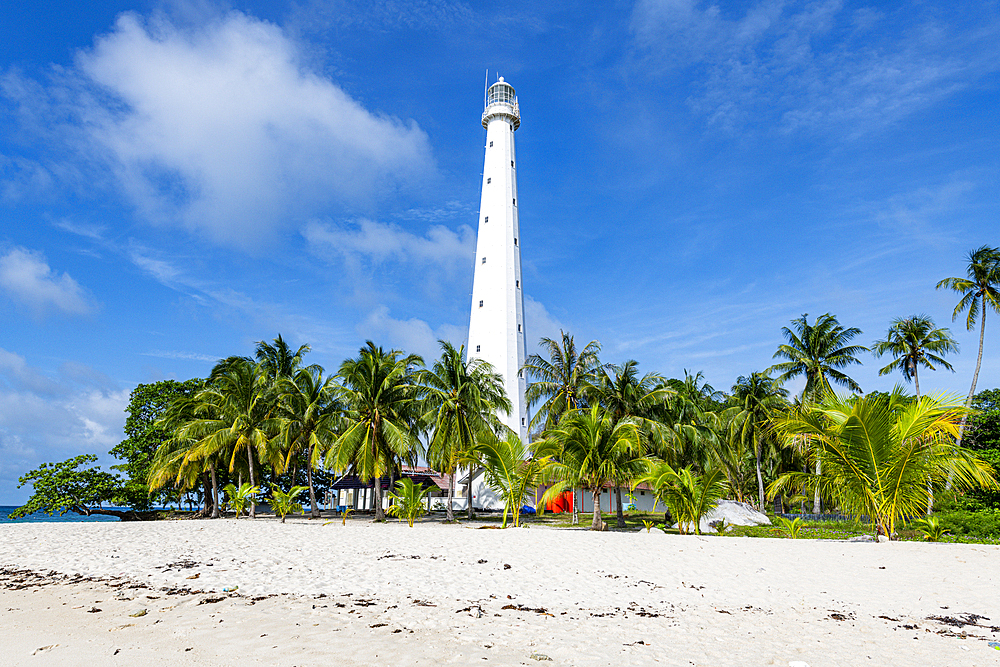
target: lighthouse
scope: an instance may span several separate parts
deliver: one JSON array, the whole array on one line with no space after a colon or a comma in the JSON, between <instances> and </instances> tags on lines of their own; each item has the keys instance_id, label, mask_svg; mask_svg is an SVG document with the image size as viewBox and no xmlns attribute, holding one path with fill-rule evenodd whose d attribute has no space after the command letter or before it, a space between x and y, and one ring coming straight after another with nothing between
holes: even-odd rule
<instances>
[{"instance_id":1,"label":"lighthouse","mask_svg":"<svg viewBox=\"0 0 1000 667\"><path fill-rule=\"evenodd\" d=\"M525 380L521 370L525 360L525 340L519 236L517 173L514 134L520 124L519 108L514 88L501 77L486 90L482 123L486 131L486 139L468 344L468 356L489 362L502 377L512 408L509 414L499 414L501 419L526 442L529 422L525 397Z\"/></svg>"}]
</instances>

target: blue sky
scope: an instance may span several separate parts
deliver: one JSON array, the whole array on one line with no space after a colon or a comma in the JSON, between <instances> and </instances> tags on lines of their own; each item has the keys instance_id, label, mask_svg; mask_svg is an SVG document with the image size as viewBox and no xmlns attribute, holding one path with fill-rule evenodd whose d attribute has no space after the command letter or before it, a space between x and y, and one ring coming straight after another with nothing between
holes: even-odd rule
<instances>
[{"instance_id":1,"label":"blue sky","mask_svg":"<svg viewBox=\"0 0 1000 667\"><path fill-rule=\"evenodd\" d=\"M950 319L956 296L933 289L939 278L963 274L965 253L981 244L1000 245L998 93L1000 66L1000 16L997 1L872 4L836 1L719 3L672 0L597 3L325 2L9 2L0 7L0 344L0 505L23 501L15 479L42 461L106 451L120 439L128 393L138 382L205 376L215 360L277 335L313 346L309 360L332 370L367 339L433 356L437 337L463 343L468 321L484 132L479 123L485 70L503 75L517 88L523 117L517 143L527 333L530 341L568 329L582 342L599 339L607 361L639 360L642 369L674 376L700 369L717 388L728 388L739 375L767 367L789 319L832 311L870 345L895 317L925 312L953 330L963 349L953 360L956 372L925 375L922 388L968 392L978 338ZM995 387L1000 365L1000 332L989 326L980 387ZM876 359L851 373L866 390L890 388L900 377L878 377Z\"/></svg>"}]
</instances>

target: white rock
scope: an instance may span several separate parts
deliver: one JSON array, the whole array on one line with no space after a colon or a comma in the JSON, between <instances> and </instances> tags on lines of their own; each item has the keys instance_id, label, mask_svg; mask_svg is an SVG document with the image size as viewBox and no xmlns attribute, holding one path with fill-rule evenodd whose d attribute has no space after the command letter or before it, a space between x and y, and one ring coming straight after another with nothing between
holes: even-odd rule
<instances>
[{"instance_id":1,"label":"white rock","mask_svg":"<svg viewBox=\"0 0 1000 667\"><path fill-rule=\"evenodd\" d=\"M756 525L771 525L770 521L766 515L758 511L750 504L727 500L722 500L714 510L702 517L700 524L700 532L715 532L709 524L723 519L727 525L751 526ZM675 522L674 527L678 527Z\"/></svg>"},{"instance_id":2,"label":"white rock","mask_svg":"<svg viewBox=\"0 0 1000 667\"><path fill-rule=\"evenodd\" d=\"M885 535L880 535L882 534L878 535L878 542L881 543L888 542L890 541L888 537Z\"/></svg>"}]
</instances>

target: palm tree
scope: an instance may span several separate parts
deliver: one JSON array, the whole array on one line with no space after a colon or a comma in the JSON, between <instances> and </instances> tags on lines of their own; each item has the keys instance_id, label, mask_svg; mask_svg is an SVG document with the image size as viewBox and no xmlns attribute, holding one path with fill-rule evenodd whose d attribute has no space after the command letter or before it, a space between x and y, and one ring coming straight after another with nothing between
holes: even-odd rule
<instances>
[{"instance_id":1,"label":"palm tree","mask_svg":"<svg viewBox=\"0 0 1000 667\"><path fill-rule=\"evenodd\" d=\"M255 358L272 383L276 383L282 378L291 379L301 367L303 356L312 349L307 345L301 345L294 353L279 333L271 345L263 341L258 341L255 351ZM312 365L308 369L321 370L318 366Z\"/></svg>"},{"instance_id":2,"label":"palm tree","mask_svg":"<svg viewBox=\"0 0 1000 667\"><path fill-rule=\"evenodd\" d=\"M286 454L284 465L286 469L293 457L305 451L306 459L307 485L310 503L310 518L318 518L320 514L316 498L313 480L313 468L336 439L341 411L334 398L337 389L333 378L323 378L321 370L311 367L299 369L291 379L282 377L279 381L281 438L282 447Z\"/></svg>"},{"instance_id":3,"label":"palm tree","mask_svg":"<svg viewBox=\"0 0 1000 667\"><path fill-rule=\"evenodd\" d=\"M246 454L251 488L257 486L255 477L256 459L262 459L279 473L283 471L283 460L274 440L280 428L280 420L275 416L274 395L267 376L260 365L242 357L232 357L219 362L213 370L206 388L196 395L195 418L179 429L178 437L195 441L186 454L186 460L205 460L224 453L229 457L229 471L235 470L237 455L243 450ZM250 516L255 517L255 504L251 497Z\"/></svg>"},{"instance_id":4,"label":"palm tree","mask_svg":"<svg viewBox=\"0 0 1000 667\"><path fill-rule=\"evenodd\" d=\"M512 406L506 395L502 376L496 373L488 362L476 358L466 359L464 344L457 349L450 342L438 341L443 353L430 370L420 372L419 380L425 397L423 411L433 430L429 443L427 458L431 466L449 476L449 493L446 509L448 521L454 521L452 503L455 485L455 474L460 462L469 462L468 507L469 517L472 518L472 481L476 446L480 443L494 441L507 430L497 413L508 413Z\"/></svg>"},{"instance_id":5,"label":"palm tree","mask_svg":"<svg viewBox=\"0 0 1000 667\"><path fill-rule=\"evenodd\" d=\"M369 340L356 358L343 361L338 374L341 381L340 399L344 405L344 430L325 457L325 465L340 473L351 470L364 482L374 479L375 521L384 521L385 515L382 505L382 477L394 469L400 459L411 457L419 448L417 433L420 417L420 404L419 388L416 383L416 367L424 362L416 355L403 356L398 350L385 351Z\"/></svg>"},{"instance_id":6,"label":"palm tree","mask_svg":"<svg viewBox=\"0 0 1000 667\"><path fill-rule=\"evenodd\" d=\"M638 362L630 360L620 365L607 364L596 369L596 379L583 388L589 403L602 405L614 426L626 419L632 420L650 440L663 440L664 425L655 419L658 409L673 392L662 377L654 373L648 373L640 378L638 374ZM622 480L611 478L615 482L616 510L616 527L625 528L621 496L621 488L617 483Z\"/></svg>"},{"instance_id":7,"label":"palm tree","mask_svg":"<svg viewBox=\"0 0 1000 667\"><path fill-rule=\"evenodd\" d=\"M970 407L975 392L982 360L987 310L991 309L995 312L1000 312L1000 248L992 248L984 245L968 254L967 278L949 277L938 282L936 289L947 288L959 293L962 297L953 312L953 322L961 312L967 312L966 321L967 330L972 330L977 318L980 319L980 331L978 357L970 391L965 403L966 409ZM967 418L967 412L962 418L957 437L957 445L961 445Z\"/></svg>"},{"instance_id":8,"label":"palm tree","mask_svg":"<svg viewBox=\"0 0 1000 667\"><path fill-rule=\"evenodd\" d=\"M740 376L732 388L733 399L737 404L738 412L734 415L730 425L739 440L743 443L750 445L754 454L758 493L758 510L764 512L764 487L761 469L761 461L763 449L771 434L771 421L786 405L787 392L778 382L765 373L755 373L745 376Z\"/></svg>"},{"instance_id":9,"label":"palm tree","mask_svg":"<svg viewBox=\"0 0 1000 667\"><path fill-rule=\"evenodd\" d=\"M856 355L869 351L865 346L849 345L850 341L863 332L858 327L844 328L832 314L828 313L818 317L814 323L809 323L807 314L791 322L793 328L783 327L782 332L788 343L779 346L772 358L784 358L788 361L775 364L765 371L769 376L773 370L781 374L774 379L780 384L799 376L804 376L806 380L802 395L804 401L816 402L832 390L831 381L856 393L861 393L861 387L851 378L839 370L855 364L861 365Z\"/></svg>"},{"instance_id":10,"label":"palm tree","mask_svg":"<svg viewBox=\"0 0 1000 667\"><path fill-rule=\"evenodd\" d=\"M677 522L679 532L684 535L692 528L695 534L700 534L700 522L703 516L713 510L729 491L725 476L720 469L710 469L700 475L695 474L692 465L675 471L670 465L662 461L650 461L646 473L636 480L636 484L645 482L651 487L656 498L670 509L671 515Z\"/></svg>"},{"instance_id":11,"label":"palm tree","mask_svg":"<svg viewBox=\"0 0 1000 667\"><path fill-rule=\"evenodd\" d=\"M823 396L833 391L831 381L856 393L861 393L861 387L851 378L839 370L855 364L862 364L856 356L869 350L862 346L848 344L863 331L855 327L843 328L833 314L825 313L810 325L807 314L791 322L793 328L783 327L782 332L788 343L779 346L772 358L783 358L787 361L776 364L765 371L769 376L773 370L781 373L775 380L782 383L799 376L805 376L806 382L801 396L803 404L811 404L822 400ZM814 497L813 508L814 513L821 512L821 495L817 486ZM822 463L817 460L816 475L821 474Z\"/></svg>"},{"instance_id":12,"label":"palm tree","mask_svg":"<svg viewBox=\"0 0 1000 667\"><path fill-rule=\"evenodd\" d=\"M532 419L530 427L535 428L541 423L547 428L555 425L564 413L580 408L583 404L582 392L585 385L594 379L595 371L600 364L598 356L602 347L598 341L591 341L578 352L572 335L560 330L560 341L542 337L539 344L549 355L548 361L537 354L530 355L523 367L531 380L526 390L526 399L530 406L545 398Z\"/></svg>"},{"instance_id":13,"label":"palm tree","mask_svg":"<svg viewBox=\"0 0 1000 667\"><path fill-rule=\"evenodd\" d=\"M542 503L547 502L557 497L573 484L579 483L591 490L593 498L592 530L603 530L600 505L602 488L608 483L622 478L622 470L646 464L641 445L641 435L635 420L628 418L615 421L610 413L596 403L589 410L567 413L556 427L548 432L548 437L539 447L539 454L547 455L551 452L559 452L559 458L550 465L547 479L556 482L543 494Z\"/></svg>"},{"instance_id":14,"label":"palm tree","mask_svg":"<svg viewBox=\"0 0 1000 667\"><path fill-rule=\"evenodd\" d=\"M967 450L953 446L950 441L958 432L958 424L966 411L958 400L940 396L913 400L896 387L891 394L880 393L859 397L827 396L821 404L776 420L776 428L789 435L800 435L814 441L815 456L825 464L823 477L800 472L784 474L770 486L772 494L788 487L799 488L815 484L851 515L868 517L878 533L891 538L900 519L922 513L928 497L928 482L936 487L945 481L950 471L963 489L978 486L997 488L997 482L989 465Z\"/></svg>"},{"instance_id":15,"label":"palm tree","mask_svg":"<svg viewBox=\"0 0 1000 667\"><path fill-rule=\"evenodd\" d=\"M485 443L479 446L488 484L504 501L505 507L501 526L506 528L508 513L511 517L515 528L520 526L521 507L531 497L533 492L544 482L546 470L553 463L550 457L530 452L516 433L509 433L506 438Z\"/></svg>"},{"instance_id":16,"label":"palm tree","mask_svg":"<svg viewBox=\"0 0 1000 667\"><path fill-rule=\"evenodd\" d=\"M958 351L958 345L947 328L935 328L933 320L928 315L915 315L908 318L898 318L893 321L884 339L875 342L872 349L873 356L879 357L889 353L894 357L892 362L879 370L879 375L886 375L896 370L900 370L907 382L914 381L916 396L920 398L918 367L922 366L931 370L936 370L935 363L952 372L952 366L939 355Z\"/></svg>"}]
</instances>

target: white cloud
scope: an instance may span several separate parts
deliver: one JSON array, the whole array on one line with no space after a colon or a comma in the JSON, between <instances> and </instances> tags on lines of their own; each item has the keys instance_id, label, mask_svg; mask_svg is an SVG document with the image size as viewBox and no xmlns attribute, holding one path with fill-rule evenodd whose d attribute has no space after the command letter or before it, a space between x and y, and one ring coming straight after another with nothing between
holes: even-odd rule
<instances>
[{"instance_id":1,"label":"white cloud","mask_svg":"<svg viewBox=\"0 0 1000 667\"><path fill-rule=\"evenodd\" d=\"M1 83L4 93L18 104L23 124L74 147L82 164L104 164L116 184L149 221L182 225L220 242L247 248L257 246L280 228L334 206L368 206L386 194L423 180L434 168L427 136L415 123L368 111L330 80L304 67L298 45L280 27L235 12L182 29L162 17L145 19L133 13L122 14L109 34L98 37L92 50L78 54L76 67L57 76L49 90L10 74Z\"/></svg>"},{"instance_id":2,"label":"white cloud","mask_svg":"<svg viewBox=\"0 0 1000 667\"><path fill-rule=\"evenodd\" d=\"M433 329L426 321L416 318L405 320L396 319L391 316L389 308L385 306L379 306L360 322L357 328L359 334L364 338L374 340L377 344L402 350L407 353L416 353L422 355L428 364L439 355L440 349L438 340L447 340L457 347L467 341L468 328L445 324Z\"/></svg>"},{"instance_id":3,"label":"white cloud","mask_svg":"<svg viewBox=\"0 0 1000 667\"><path fill-rule=\"evenodd\" d=\"M884 14L867 9L853 10L840 0L793 3L765 0L753 4L741 14L693 0L639 0L631 17L641 65L659 75L675 70L693 71L700 84L688 99L690 106L713 126L733 132L768 122L785 131L835 127L855 136L878 129L937 102L1000 69L999 24L989 10L980 9L982 21L974 30L963 23L975 20L976 12L939 16L932 7Z\"/></svg>"},{"instance_id":4,"label":"white cloud","mask_svg":"<svg viewBox=\"0 0 1000 667\"><path fill-rule=\"evenodd\" d=\"M456 231L440 225L431 226L424 236L418 236L397 226L360 218L355 225L350 227L312 222L304 227L303 234L315 253L324 255L337 254L348 260L355 260L362 256L376 263L391 260L434 264L448 268L471 265L474 257L476 239L475 232L467 225L461 225Z\"/></svg>"},{"instance_id":5,"label":"white cloud","mask_svg":"<svg viewBox=\"0 0 1000 667\"><path fill-rule=\"evenodd\" d=\"M15 247L0 257L0 287L14 300L26 305L39 315L51 310L55 310L71 314L86 314L92 311L92 305L83 288L71 277L65 273L60 275L51 269L42 254L20 247Z\"/></svg>"},{"instance_id":6,"label":"white cloud","mask_svg":"<svg viewBox=\"0 0 1000 667\"><path fill-rule=\"evenodd\" d=\"M106 456L107 452L123 438L124 409L129 399L129 390L120 389L115 383L97 370L75 362L67 362L55 373L47 373L30 365L20 354L0 349L0 504L20 501L26 490L15 491L17 477L45 461L63 460L80 453L91 453Z\"/></svg>"},{"instance_id":7,"label":"white cloud","mask_svg":"<svg viewBox=\"0 0 1000 667\"><path fill-rule=\"evenodd\" d=\"M560 330L566 330L566 327L549 313L543 304L537 301L525 293L524 298L524 324L528 355L535 353L533 348L541 338L545 337L555 340L560 340Z\"/></svg>"}]
</instances>

